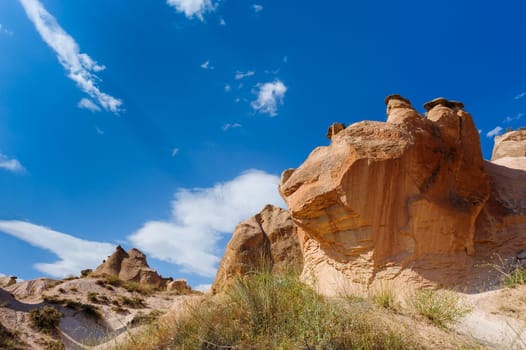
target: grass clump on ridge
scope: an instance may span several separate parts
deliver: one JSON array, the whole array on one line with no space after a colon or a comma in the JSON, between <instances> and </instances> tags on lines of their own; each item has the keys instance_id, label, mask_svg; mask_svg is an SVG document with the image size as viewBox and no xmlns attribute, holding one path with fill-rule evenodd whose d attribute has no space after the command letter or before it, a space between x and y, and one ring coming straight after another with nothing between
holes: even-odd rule
<instances>
[{"instance_id":1,"label":"grass clump on ridge","mask_svg":"<svg viewBox=\"0 0 526 350\"><path fill-rule=\"evenodd\" d=\"M458 296L452 292L442 291L436 291L429 289L423 289L414 294L412 301L412 305L417 313L425 317L438 327L445 328L447 324L461 317L467 313L470 310L462 304Z\"/></svg>"},{"instance_id":2,"label":"grass clump on ridge","mask_svg":"<svg viewBox=\"0 0 526 350\"><path fill-rule=\"evenodd\" d=\"M329 299L319 295L313 289L301 282L296 274L275 275L265 271L239 278L223 296L205 297L201 303L190 307L188 312L176 321L166 321L154 323L142 334L136 336L122 348L131 350L157 348L168 349L336 349L414 349L421 348L409 340L405 340L400 333L395 331L384 322L365 310L361 310L361 303L354 304L342 299Z\"/></svg>"},{"instance_id":3,"label":"grass clump on ridge","mask_svg":"<svg viewBox=\"0 0 526 350\"><path fill-rule=\"evenodd\" d=\"M34 327L43 332L48 333L54 331L59 324L62 317L62 315L56 308L49 306L45 306L37 309L32 309L29 313L29 317L31 322Z\"/></svg>"}]
</instances>

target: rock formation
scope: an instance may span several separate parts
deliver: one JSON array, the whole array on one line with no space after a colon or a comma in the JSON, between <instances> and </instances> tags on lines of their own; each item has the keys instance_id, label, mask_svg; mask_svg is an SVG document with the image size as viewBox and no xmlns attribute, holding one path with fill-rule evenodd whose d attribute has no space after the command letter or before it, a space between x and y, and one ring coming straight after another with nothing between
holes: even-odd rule
<instances>
[{"instance_id":1,"label":"rock formation","mask_svg":"<svg viewBox=\"0 0 526 350\"><path fill-rule=\"evenodd\" d=\"M146 256L140 251L134 248L126 252L121 246L117 246L116 251L93 272L92 272L91 276L96 277L101 276L115 276L124 281L131 281L156 287L164 288L171 279L167 279L162 277L154 270L150 268L146 260Z\"/></svg>"},{"instance_id":2,"label":"rock formation","mask_svg":"<svg viewBox=\"0 0 526 350\"><path fill-rule=\"evenodd\" d=\"M503 158L508 157L519 158L526 157L526 129L522 129L520 130L507 132L500 136L495 136L495 143L492 156L492 161Z\"/></svg>"},{"instance_id":3,"label":"rock formation","mask_svg":"<svg viewBox=\"0 0 526 350\"><path fill-rule=\"evenodd\" d=\"M263 264L268 264L274 273L284 272L291 268L300 273L303 266L301 250L295 226L292 222L289 214L286 210L270 205L266 205L261 212L239 224L235 229L232 238L228 244L211 290L216 293L222 290L231 283L233 279L237 276L252 272Z\"/></svg>"},{"instance_id":4,"label":"rock formation","mask_svg":"<svg viewBox=\"0 0 526 350\"><path fill-rule=\"evenodd\" d=\"M495 245L499 245L502 252L515 249L523 242L525 218L522 212L526 196L523 191L525 181L524 171L510 172L483 161L478 132L469 113L465 111L462 103L439 98L425 104L426 116L420 115L411 105L410 101L399 95L391 95L385 99L387 107L387 122L367 121L356 123L331 135L330 146L316 148L298 169L288 169L282 175L280 191L288 206L302 244L304 263L303 277L307 279L313 277L322 292L334 294L342 283L360 283L369 285L376 280L403 278L408 281L452 285L462 284L471 278L476 265L487 260L490 253L496 252ZM514 210L513 219L505 219L515 225L513 229L504 224L506 233L482 229L479 221L503 220L501 204L503 191L509 205L508 212ZM513 179L513 185L498 180L506 172L506 181ZM515 240L513 245L505 243L511 238Z\"/></svg>"}]
</instances>

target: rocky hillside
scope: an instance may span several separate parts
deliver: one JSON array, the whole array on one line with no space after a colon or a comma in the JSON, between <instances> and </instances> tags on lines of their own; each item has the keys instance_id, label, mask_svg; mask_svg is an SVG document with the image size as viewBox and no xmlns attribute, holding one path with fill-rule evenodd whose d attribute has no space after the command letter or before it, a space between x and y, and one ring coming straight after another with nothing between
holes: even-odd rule
<instances>
[{"instance_id":1,"label":"rocky hillside","mask_svg":"<svg viewBox=\"0 0 526 350\"><path fill-rule=\"evenodd\" d=\"M149 268L144 254L136 249L126 252L119 246L114 254L101 264L93 273L89 269L82 272L83 277L74 277L63 280L39 279L15 283L17 279L12 277L0 279L0 333L6 344L0 343L0 349L84 349L89 346L102 346L121 336L125 336L146 322L151 322L194 293L184 280L165 279L159 276L156 271ZM34 313L42 309L45 318L54 309L60 313L56 330L52 326L48 329L35 325Z\"/></svg>"}]
</instances>

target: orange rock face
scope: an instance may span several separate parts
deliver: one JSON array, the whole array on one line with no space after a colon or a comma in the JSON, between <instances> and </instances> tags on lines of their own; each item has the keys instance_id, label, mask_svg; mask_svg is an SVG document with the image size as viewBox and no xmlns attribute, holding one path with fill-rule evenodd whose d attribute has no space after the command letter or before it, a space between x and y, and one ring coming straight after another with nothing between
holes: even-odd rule
<instances>
[{"instance_id":1,"label":"orange rock face","mask_svg":"<svg viewBox=\"0 0 526 350\"><path fill-rule=\"evenodd\" d=\"M267 205L260 213L239 224L235 229L231 239L227 246L212 287L213 294L222 291L238 276L253 272L263 263L269 263L273 273L280 273L292 269L301 272L303 266L302 261L302 256L296 228L293 224L289 214L286 210L271 205Z\"/></svg>"},{"instance_id":2,"label":"orange rock face","mask_svg":"<svg viewBox=\"0 0 526 350\"><path fill-rule=\"evenodd\" d=\"M330 292L343 281L371 284L374 280L406 275L410 278L444 279L446 269L468 264L471 256L475 256L475 223L490 196L490 180L481 152L478 132L471 117L459 102L437 99L425 105L428 110L425 118L414 110L408 100L398 95L392 95L386 99L388 117L387 122L364 121L352 125L333 135L329 146L316 148L298 169L284 172L279 190L287 203L293 222L299 227L299 236L303 237L304 277L313 276L321 291ZM437 283L450 282L446 279L431 281ZM433 275L437 269L442 270L438 276Z\"/></svg>"}]
</instances>

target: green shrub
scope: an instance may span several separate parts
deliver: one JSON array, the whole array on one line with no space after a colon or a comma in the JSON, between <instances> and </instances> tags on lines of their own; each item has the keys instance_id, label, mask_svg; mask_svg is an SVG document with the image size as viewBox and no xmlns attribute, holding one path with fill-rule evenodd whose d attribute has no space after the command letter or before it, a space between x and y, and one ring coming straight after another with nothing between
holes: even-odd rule
<instances>
[{"instance_id":1,"label":"green shrub","mask_svg":"<svg viewBox=\"0 0 526 350\"><path fill-rule=\"evenodd\" d=\"M46 332L51 332L59 325L62 315L57 309L51 306L45 306L41 308L34 309L29 312L29 315L32 325L41 331Z\"/></svg>"},{"instance_id":2,"label":"green shrub","mask_svg":"<svg viewBox=\"0 0 526 350\"><path fill-rule=\"evenodd\" d=\"M503 282L506 287L513 288L519 285L525 285L526 283L526 268L515 268L515 269L508 273L504 274Z\"/></svg>"},{"instance_id":3,"label":"green shrub","mask_svg":"<svg viewBox=\"0 0 526 350\"><path fill-rule=\"evenodd\" d=\"M434 323L437 327L445 328L447 324L461 317L470 310L461 304L459 297L451 292L443 291L436 291L429 289L423 289L414 294L412 301L412 305L417 313L425 317Z\"/></svg>"}]
</instances>

